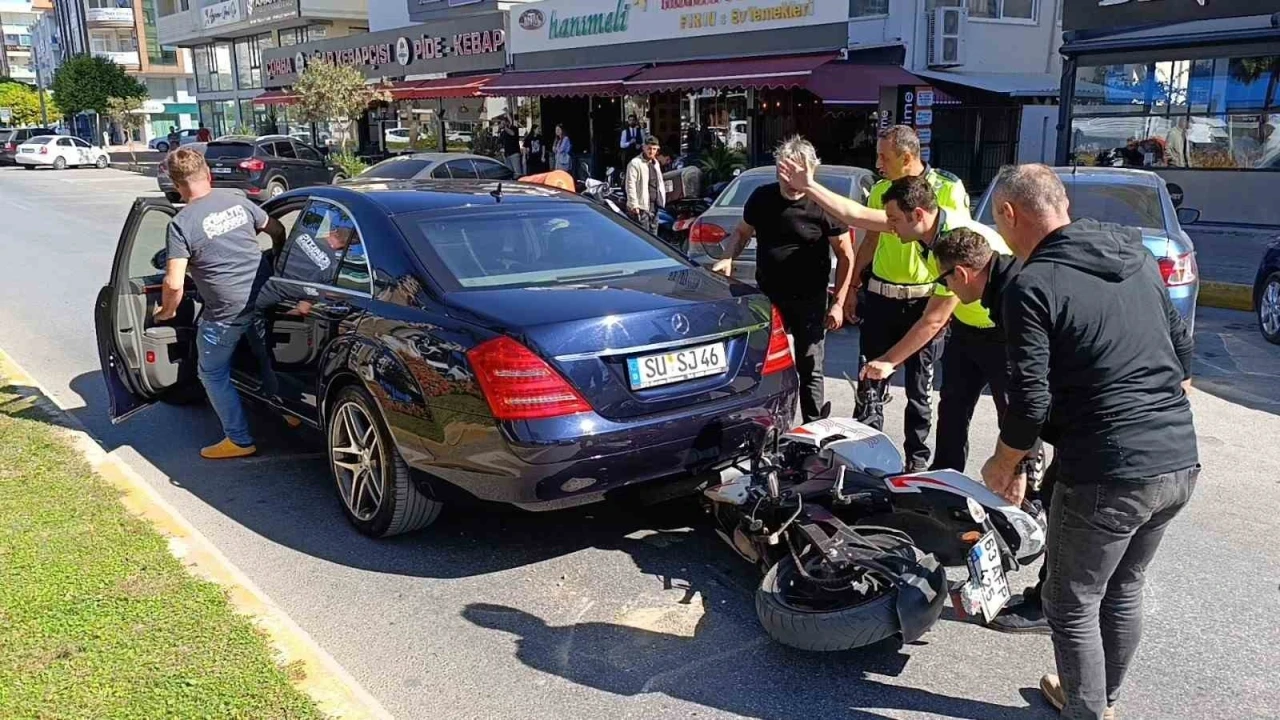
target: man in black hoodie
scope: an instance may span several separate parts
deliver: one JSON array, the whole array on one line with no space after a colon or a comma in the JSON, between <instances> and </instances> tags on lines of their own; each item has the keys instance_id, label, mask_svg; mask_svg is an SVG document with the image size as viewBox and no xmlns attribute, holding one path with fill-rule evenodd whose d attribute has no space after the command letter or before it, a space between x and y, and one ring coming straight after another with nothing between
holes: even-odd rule
<instances>
[{"instance_id":1,"label":"man in black hoodie","mask_svg":"<svg viewBox=\"0 0 1280 720\"><path fill-rule=\"evenodd\" d=\"M1056 173L1041 164L1003 168L992 199L997 229L1024 264L1003 297L1002 320L1007 333L1010 369L1009 402L995 454L983 467L983 481L1011 502L1021 502L1026 485L1016 466L1039 437L1054 445L1056 486L1049 519L1044 608L1052 630L1058 673L1040 680L1046 698L1072 720L1101 720L1112 717L1119 689L1139 641L1144 574L1170 522L1190 499L1199 473L1195 431L1186 391L1191 369L1192 340L1167 295L1156 264L1137 230L1088 220L1070 221L1066 191Z\"/></svg>"}]
</instances>

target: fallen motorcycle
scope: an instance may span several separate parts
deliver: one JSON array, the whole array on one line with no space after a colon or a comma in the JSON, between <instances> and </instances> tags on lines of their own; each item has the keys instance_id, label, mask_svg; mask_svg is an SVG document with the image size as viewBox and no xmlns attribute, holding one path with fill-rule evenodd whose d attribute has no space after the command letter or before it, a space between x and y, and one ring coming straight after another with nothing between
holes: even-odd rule
<instances>
[{"instance_id":1,"label":"fallen motorcycle","mask_svg":"<svg viewBox=\"0 0 1280 720\"><path fill-rule=\"evenodd\" d=\"M949 592L945 567L967 565L970 577L955 590L953 601L964 613L992 618L1011 597L1006 575L1043 552L1045 537L1043 514L1030 504L1015 508L978 482L954 470L903 474L902 455L886 435L852 419L826 418L780 433L773 429L740 474L704 491L704 497L722 538L743 557L764 571L755 599L757 614L768 635L780 643L805 650L832 651L860 648L898 635L905 643L918 639L936 623Z\"/></svg>"}]
</instances>

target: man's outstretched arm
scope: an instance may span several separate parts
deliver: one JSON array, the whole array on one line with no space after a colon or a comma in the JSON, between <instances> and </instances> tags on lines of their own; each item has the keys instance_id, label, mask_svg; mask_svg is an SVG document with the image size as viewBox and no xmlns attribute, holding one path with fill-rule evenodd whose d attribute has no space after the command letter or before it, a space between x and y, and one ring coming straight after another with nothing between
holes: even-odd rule
<instances>
[{"instance_id":1,"label":"man's outstretched arm","mask_svg":"<svg viewBox=\"0 0 1280 720\"><path fill-rule=\"evenodd\" d=\"M825 187L815 179L815 168L803 166L793 161L785 161L780 165L779 172L781 180L794 189L805 193L836 220L844 224L875 232L891 232L884 211L870 208L838 194Z\"/></svg>"}]
</instances>

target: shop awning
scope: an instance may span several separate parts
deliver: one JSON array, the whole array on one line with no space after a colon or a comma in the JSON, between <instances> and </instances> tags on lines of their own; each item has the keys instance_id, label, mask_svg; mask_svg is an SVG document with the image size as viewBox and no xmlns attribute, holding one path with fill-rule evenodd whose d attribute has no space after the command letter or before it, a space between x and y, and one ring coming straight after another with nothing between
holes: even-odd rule
<instances>
[{"instance_id":1,"label":"shop awning","mask_svg":"<svg viewBox=\"0 0 1280 720\"><path fill-rule=\"evenodd\" d=\"M271 105L290 105L299 101L299 96L290 92L282 90L277 90L273 91L269 91L258 96L253 99L253 104L266 106Z\"/></svg>"},{"instance_id":2,"label":"shop awning","mask_svg":"<svg viewBox=\"0 0 1280 720\"><path fill-rule=\"evenodd\" d=\"M869 105L874 106L879 104L881 87L892 87L921 84L921 80L897 65L870 65L833 62L816 68L805 85L808 90L822 99L826 105Z\"/></svg>"},{"instance_id":3,"label":"shop awning","mask_svg":"<svg viewBox=\"0 0 1280 720\"><path fill-rule=\"evenodd\" d=\"M830 54L761 58L747 58L717 61L662 64L646 69L626 80L625 87L628 92L639 94L675 90L697 91L706 88L783 88L803 86L815 69L833 60L837 56Z\"/></svg>"},{"instance_id":4,"label":"shop awning","mask_svg":"<svg viewBox=\"0 0 1280 720\"><path fill-rule=\"evenodd\" d=\"M446 78L398 83L391 90L392 98L396 100L449 99L480 97L486 85L493 81L498 75L481 75L464 77Z\"/></svg>"},{"instance_id":5,"label":"shop awning","mask_svg":"<svg viewBox=\"0 0 1280 720\"><path fill-rule=\"evenodd\" d=\"M1049 73L999 73L920 71L919 75L927 80L952 83L1010 97L1059 97L1061 76Z\"/></svg>"},{"instance_id":6,"label":"shop awning","mask_svg":"<svg viewBox=\"0 0 1280 720\"><path fill-rule=\"evenodd\" d=\"M489 96L556 96L617 95L624 91L623 81L640 71L641 64L600 68L535 71L519 71L504 73L482 88L482 94Z\"/></svg>"}]
</instances>

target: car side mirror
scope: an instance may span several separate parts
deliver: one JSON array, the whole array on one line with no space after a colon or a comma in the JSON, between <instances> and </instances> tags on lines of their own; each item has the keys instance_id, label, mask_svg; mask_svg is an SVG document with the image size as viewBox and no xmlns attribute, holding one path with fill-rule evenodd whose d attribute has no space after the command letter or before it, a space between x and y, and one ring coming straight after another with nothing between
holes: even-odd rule
<instances>
[{"instance_id":1,"label":"car side mirror","mask_svg":"<svg viewBox=\"0 0 1280 720\"><path fill-rule=\"evenodd\" d=\"M154 254L151 260L151 264L155 269L163 271L166 270L167 262L167 248L162 248Z\"/></svg>"},{"instance_id":2,"label":"car side mirror","mask_svg":"<svg viewBox=\"0 0 1280 720\"><path fill-rule=\"evenodd\" d=\"M1200 218L1201 214L1198 209L1190 208L1177 208L1177 216L1178 220L1181 225L1188 225L1196 223Z\"/></svg>"},{"instance_id":3,"label":"car side mirror","mask_svg":"<svg viewBox=\"0 0 1280 720\"><path fill-rule=\"evenodd\" d=\"M1168 192L1172 203L1175 208L1181 207L1184 197L1183 187L1175 183L1167 183L1166 186Z\"/></svg>"}]
</instances>

